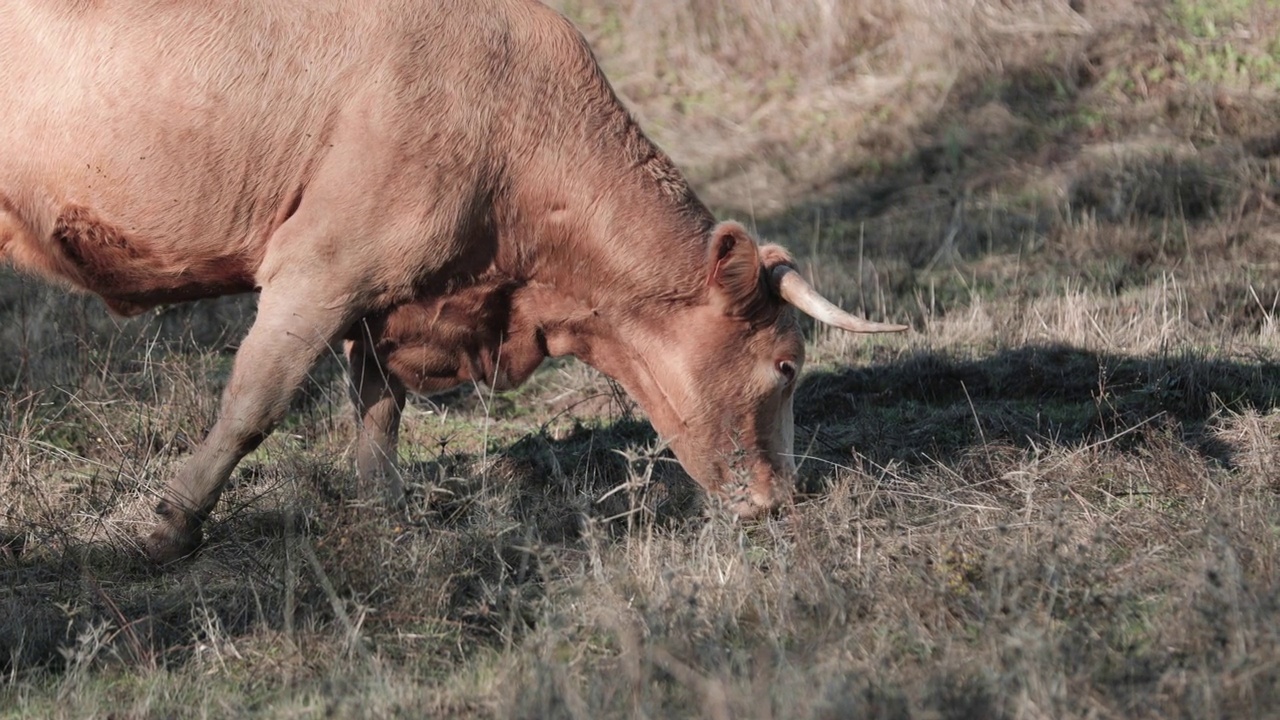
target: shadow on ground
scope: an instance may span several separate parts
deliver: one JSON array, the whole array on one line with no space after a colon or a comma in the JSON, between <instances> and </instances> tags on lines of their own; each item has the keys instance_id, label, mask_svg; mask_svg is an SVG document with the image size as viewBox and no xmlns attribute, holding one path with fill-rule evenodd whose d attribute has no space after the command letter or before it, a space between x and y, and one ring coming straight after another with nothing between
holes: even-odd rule
<instances>
[{"instance_id":1,"label":"shadow on ground","mask_svg":"<svg viewBox=\"0 0 1280 720\"><path fill-rule=\"evenodd\" d=\"M1273 361L1221 360L1188 353L1141 357L1098 353L1062 345L1009 348L979 359L966 359L939 352L923 352L871 366L810 373L796 395L796 423L802 429L796 445L812 441L815 455L832 459L854 450L879 465L893 461L948 463L970 451L975 444L1001 442L1024 448L1072 447L1114 438L1124 447L1137 447L1145 434L1129 432L1140 425L1169 430L1201 453L1230 469L1233 449L1205 433L1206 424L1219 413L1253 410L1264 414L1280 406L1280 365Z\"/></svg>"}]
</instances>

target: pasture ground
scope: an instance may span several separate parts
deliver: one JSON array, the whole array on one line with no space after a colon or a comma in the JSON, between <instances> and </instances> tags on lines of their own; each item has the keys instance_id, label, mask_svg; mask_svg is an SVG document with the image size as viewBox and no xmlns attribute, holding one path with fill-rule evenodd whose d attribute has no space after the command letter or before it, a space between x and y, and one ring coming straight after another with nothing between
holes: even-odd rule
<instances>
[{"instance_id":1,"label":"pasture ground","mask_svg":"<svg viewBox=\"0 0 1280 720\"><path fill-rule=\"evenodd\" d=\"M665 10L650 3L562 0L595 44L615 84L712 203L796 250L816 285L852 309L914 325L906 336L863 339L815 329L797 407L800 492L790 514L759 523L737 524L709 510L617 387L579 363L549 362L524 389L503 394L468 388L411 404L401 442L412 495L403 514L366 505L353 495L352 424L337 360L319 368L284 427L240 466L197 557L159 571L135 553L156 490L208 427L252 306L245 298L193 304L129 321L110 320L98 303L7 276L0 297L6 358L0 367L0 717L456 717L965 718L1280 717L1280 43L1280 8L1265 0L775 3L758 0L701 0Z\"/></svg>"}]
</instances>

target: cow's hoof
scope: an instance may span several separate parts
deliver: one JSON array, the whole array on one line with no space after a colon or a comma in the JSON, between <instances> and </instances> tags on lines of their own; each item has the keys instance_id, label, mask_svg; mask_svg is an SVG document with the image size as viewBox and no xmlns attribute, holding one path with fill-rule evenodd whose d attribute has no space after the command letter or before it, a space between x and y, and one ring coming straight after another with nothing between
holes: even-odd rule
<instances>
[{"instance_id":1,"label":"cow's hoof","mask_svg":"<svg viewBox=\"0 0 1280 720\"><path fill-rule=\"evenodd\" d=\"M142 539L142 548L150 560L159 565L171 563L191 555L197 550L202 541L202 533L198 526L193 528L176 525L166 518L157 523L149 534Z\"/></svg>"}]
</instances>

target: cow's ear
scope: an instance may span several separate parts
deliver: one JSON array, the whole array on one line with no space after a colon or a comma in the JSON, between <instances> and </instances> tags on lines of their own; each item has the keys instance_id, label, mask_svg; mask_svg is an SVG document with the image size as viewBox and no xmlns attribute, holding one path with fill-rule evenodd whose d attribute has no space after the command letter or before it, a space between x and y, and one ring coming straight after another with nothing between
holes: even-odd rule
<instances>
[{"instance_id":1,"label":"cow's ear","mask_svg":"<svg viewBox=\"0 0 1280 720\"><path fill-rule=\"evenodd\" d=\"M713 232L709 249L709 284L712 295L722 303L727 311L746 307L761 290L761 261L755 242L740 224L733 222L725 222L718 225Z\"/></svg>"}]
</instances>

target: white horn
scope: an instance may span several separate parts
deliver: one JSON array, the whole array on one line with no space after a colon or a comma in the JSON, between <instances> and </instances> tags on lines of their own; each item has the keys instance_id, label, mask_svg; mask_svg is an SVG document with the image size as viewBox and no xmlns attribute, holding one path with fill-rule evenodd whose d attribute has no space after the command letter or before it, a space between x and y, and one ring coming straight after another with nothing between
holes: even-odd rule
<instances>
[{"instance_id":1,"label":"white horn","mask_svg":"<svg viewBox=\"0 0 1280 720\"><path fill-rule=\"evenodd\" d=\"M795 269L781 264L773 269L770 278L775 289L783 299L796 308L818 321L850 332L861 333L899 332L907 330L909 326L872 322L852 315L833 304L825 298L802 277Z\"/></svg>"}]
</instances>

